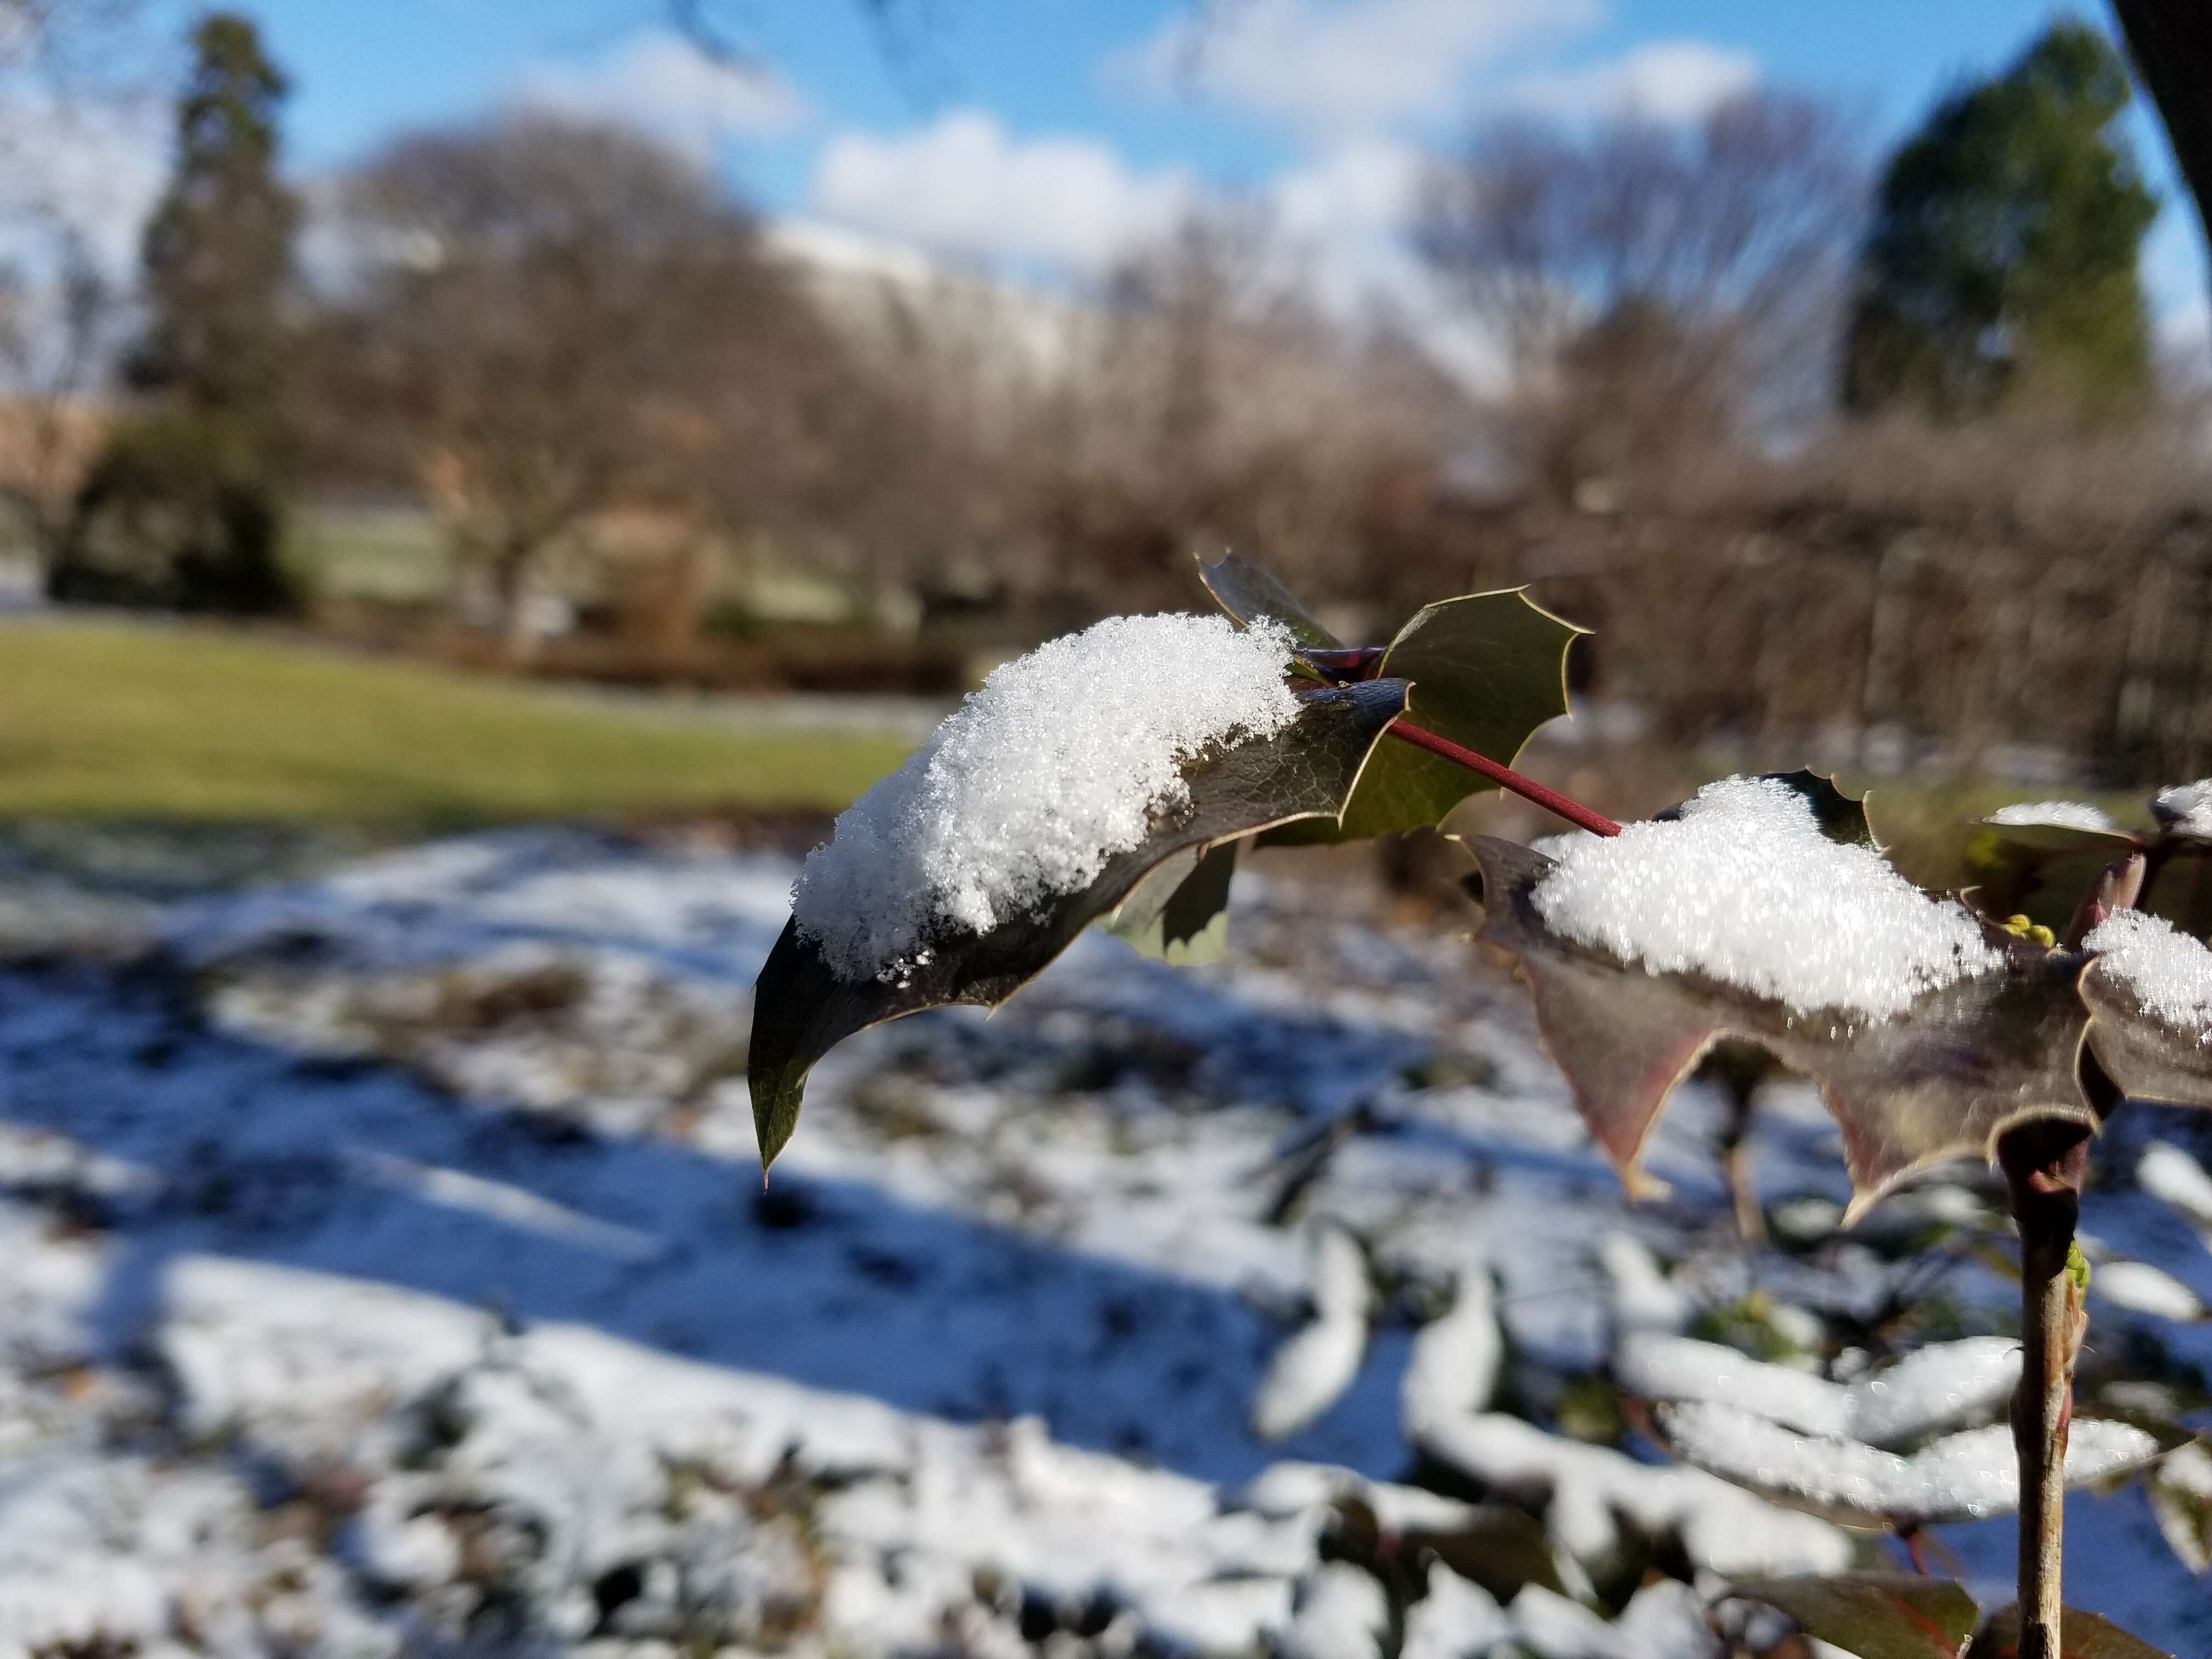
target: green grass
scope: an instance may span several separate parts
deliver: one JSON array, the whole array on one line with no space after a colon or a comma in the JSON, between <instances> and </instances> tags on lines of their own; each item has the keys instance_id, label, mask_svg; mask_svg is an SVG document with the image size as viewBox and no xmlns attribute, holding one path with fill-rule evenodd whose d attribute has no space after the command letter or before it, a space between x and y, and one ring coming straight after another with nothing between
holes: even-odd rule
<instances>
[{"instance_id":1,"label":"green grass","mask_svg":"<svg viewBox=\"0 0 2212 1659\"><path fill-rule=\"evenodd\" d=\"M431 829L538 818L706 809L836 810L902 758L904 746L889 736L744 729L737 724L597 703L585 698L388 660L355 659L262 636L194 627L33 623L0 626L0 819L56 818L216 823L341 823Z\"/></svg>"}]
</instances>

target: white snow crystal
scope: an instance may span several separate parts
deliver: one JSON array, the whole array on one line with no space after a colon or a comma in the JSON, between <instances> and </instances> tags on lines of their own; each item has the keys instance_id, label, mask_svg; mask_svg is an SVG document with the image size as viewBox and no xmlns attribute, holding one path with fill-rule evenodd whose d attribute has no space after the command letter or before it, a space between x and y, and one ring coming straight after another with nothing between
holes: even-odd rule
<instances>
[{"instance_id":1,"label":"white snow crystal","mask_svg":"<svg viewBox=\"0 0 2212 1659\"><path fill-rule=\"evenodd\" d=\"M1836 843L1820 832L1808 802L1779 781L1737 777L1707 785L1670 820L1630 823L1619 836L1570 847L1532 894L1537 911L1561 934L1656 972L1693 971L1778 1001L1803 1014L1827 1009L1880 1019L1903 1012L1921 993L1996 967L1999 958L1963 907L1929 898L1869 848Z\"/></svg>"},{"instance_id":2,"label":"white snow crystal","mask_svg":"<svg viewBox=\"0 0 2212 1659\"><path fill-rule=\"evenodd\" d=\"M2192 1156L2169 1143L2154 1142L2143 1152L2136 1170L2138 1185L2202 1228L2212 1228L2212 1176Z\"/></svg>"},{"instance_id":3,"label":"white snow crystal","mask_svg":"<svg viewBox=\"0 0 2212 1659\"><path fill-rule=\"evenodd\" d=\"M2085 948L2100 953L2099 968L2126 987L2148 1013L2171 1028L2197 1033L2200 1042L2212 1039L2212 951L2160 919L2132 908L2114 912L2086 938Z\"/></svg>"},{"instance_id":4,"label":"white snow crystal","mask_svg":"<svg viewBox=\"0 0 2212 1659\"><path fill-rule=\"evenodd\" d=\"M2189 1287L2171 1275L2145 1262L2118 1261L2097 1264L2091 1277L2090 1293L2120 1309L2179 1322L2192 1322L2204 1316L2204 1304Z\"/></svg>"},{"instance_id":5,"label":"white snow crystal","mask_svg":"<svg viewBox=\"0 0 2212 1659\"><path fill-rule=\"evenodd\" d=\"M2061 800L2009 804L1991 812L1985 821L1992 825L2045 826L2088 830L2110 830L2114 827L2108 815L2094 805Z\"/></svg>"},{"instance_id":6,"label":"white snow crystal","mask_svg":"<svg viewBox=\"0 0 2212 1659\"><path fill-rule=\"evenodd\" d=\"M2171 787L2160 792L2155 799L2156 814L2173 833L2212 840L2212 778L2185 785Z\"/></svg>"},{"instance_id":7,"label":"white snow crystal","mask_svg":"<svg viewBox=\"0 0 2212 1659\"><path fill-rule=\"evenodd\" d=\"M1235 738L1267 738L1291 724L1300 706L1283 681L1291 647L1288 631L1269 622L1241 631L1225 618L1164 615L1109 619L1000 666L900 769L872 787L837 819L832 841L809 855L793 892L796 924L836 970L854 979L902 973L925 962L930 942L948 928L981 934L1091 882L1112 856L1143 843L1157 809L1175 809L1188 799L1180 764Z\"/></svg>"},{"instance_id":8,"label":"white snow crystal","mask_svg":"<svg viewBox=\"0 0 2212 1659\"><path fill-rule=\"evenodd\" d=\"M2009 1427L1996 1425L1947 1437L1906 1457L1869 1445L1798 1433L1735 1407L1705 1401L1660 1408L1658 1420L1669 1442L1684 1461L1753 1490L1786 1495L1813 1505L1874 1519L1927 1522L1960 1516L1979 1517L2009 1512L2018 1504L2018 1468ZM2079 1485L2155 1455L2159 1443L2148 1432L2117 1420L2075 1418L2071 1427L2067 1461L2067 1481Z\"/></svg>"}]
</instances>

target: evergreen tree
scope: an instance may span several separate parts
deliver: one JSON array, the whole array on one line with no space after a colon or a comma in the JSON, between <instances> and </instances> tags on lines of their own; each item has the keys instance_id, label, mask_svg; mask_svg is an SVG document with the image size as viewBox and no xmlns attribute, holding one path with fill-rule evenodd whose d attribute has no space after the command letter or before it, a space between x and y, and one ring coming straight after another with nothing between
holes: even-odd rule
<instances>
[{"instance_id":1,"label":"evergreen tree","mask_svg":"<svg viewBox=\"0 0 2212 1659\"><path fill-rule=\"evenodd\" d=\"M1843 389L1846 406L1863 411L1903 401L1952 416L2032 406L2109 419L2140 407L2153 384L2148 319L2137 272L2139 246L2158 210L2124 139L2112 130L2131 95L2126 65L2100 33L2080 21L2057 21L2003 74L1948 96L1889 161L1861 262L1860 290L1847 340Z\"/></svg>"},{"instance_id":2,"label":"evergreen tree","mask_svg":"<svg viewBox=\"0 0 2212 1659\"><path fill-rule=\"evenodd\" d=\"M263 52L254 24L237 14L212 13L195 26L191 70L178 99L174 172L143 235L141 272L146 324L125 364L125 380L147 399L141 411L121 425L83 488L73 548L56 568L52 584L59 597L246 611L279 610L289 599L278 558L287 441L283 412L288 331L283 315L300 206L277 175L278 113L287 87Z\"/></svg>"}]
</instances>

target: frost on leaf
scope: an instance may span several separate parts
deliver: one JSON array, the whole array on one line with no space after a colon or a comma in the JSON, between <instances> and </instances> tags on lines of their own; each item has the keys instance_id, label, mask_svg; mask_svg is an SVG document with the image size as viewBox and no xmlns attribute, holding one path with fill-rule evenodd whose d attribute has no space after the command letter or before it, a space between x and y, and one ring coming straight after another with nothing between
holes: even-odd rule
<instances>
[{"instance_id":1,"label":"frost on leaf","mask_svg":"<svg viewBox=\"0 0 2212 1659\"><path fill-rule=\"evenodd\" d=\"M1091 922L1115 910L1150 871L1180 854L1194 854L1278 823L1339 814L1385 727L1404 709L1403 682L1378 680L1291 693L1292 717L1268 736L1216 741L1174 768L1174 787L1140 816L1138 840L1104 854L1093 873L1074 887L1024 887L1022 903L979 915L939 909L910 937L884 935L886 958L872 971L854 971L853 940L884 927L877 915L849 915L805 896L772 951L757 983L748 1075L763 1164L773 1160L796 1126L806 1072L838 1042L869 1026L921 1010L957 1003L996 1006L1040 971ZM1020 748L972 757L974 765L1001 769L1005 791L1027 797ZM878 888L869 875L844 884L852 903L865 904ZM976 780L989 813L999 810L989 772ZM1049 821L1053 809L1048 802L1036 810ZM967 890L994 891L987 881Z\"/></svg>"},{"instance_id":2,"label":"frost on leaf","mask_svg":"<svg viewBox=\"0 0 2212 1659\"><path fill-rule=\"evenodd\" d=\"M1408 720L1491 759L1510 765L1537 727L1566 713L1565 653L1581 629L1536 605L1517 589L1457 597L1425 606L1403 625L1365 672L1409 682ZM1271 840L1294 842L1356 839L1433 826L1470 794L1497 786L1453 763L1406 743L1381 749L1364 774L1340 823L1313 820L1280 830ZM1224 611L1243 626L1270 619L1291 629L1306 660L1341 648L1273 578L1233 556L1201 568L1201 577ZM1325 665L1322 678L1339 677Z\"/></svg>"},{"instance_id":3,"label":"frost on leaf","mask_svg":"<svg viewBox=\"0 0 2212 1659\"><path fill-rule=\"evenodd\" d=\"M1839 1127L1854 1193L1847 1223L1910 1174L1957 1157L1990 1158L2002 1131L2035 1117L2097 1125L2100 1115L2077 1071L2088 1013L2075 989L2084 960L2008 936L1859 863L1875 854L1820 838L1810 813L1756 836L1762 858L1746 861L1723 836L1700 837L1699 819L1730 830L1755 812L1778 820L1787 803L1732 800L1675 822L1632 825L1620 836L1571 848L1569 860L1609 856L1557 888L1552 878L1575 867L1509 842L1480 837L1469 844L1480 868L1481 940L1511 955L1532 994L1540 1031L1592 1134L1633 1192L1657 1188L1637 1165L1663 1102L1711 1044L1725 1036L1756 1044L1815 1084Z\"/></svg>"}]
</instances>

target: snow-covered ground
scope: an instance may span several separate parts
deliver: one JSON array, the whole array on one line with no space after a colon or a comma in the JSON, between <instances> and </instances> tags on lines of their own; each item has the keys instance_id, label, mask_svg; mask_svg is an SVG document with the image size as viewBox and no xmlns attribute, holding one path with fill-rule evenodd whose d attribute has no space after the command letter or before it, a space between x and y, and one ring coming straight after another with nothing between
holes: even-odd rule
<instances>
[{"instance_id":1,"label":"snow-covered ground","mask_svg":"<svg viewBox=\"0 0 2212 1659\"><path fill-rule=\"evenodd\" d=\"M1706 1611L1729 1574L1833 1566L1887 1549L1662 1461L1621 1419L1607 1367L1625 1334L1692 1328L1834 1376L1934 1339L2006 1330L2012 1317L1979 1174L1891 1200L1854 1235L1827 1237L1844 1189L1829 1121L1802 1091L1768 1090L1754 1144L1778 1248L1739 1244L1711 1146L1720 1104L1692 1086L1664 1120L1648 1161L1674 1197L1632 1208L1582 1131L1510 985L1473 962L1460 928L1380 925L1372 897L1241 876L1226 964L1170 971L1093 936L997 1016L932 1013L854 1039L817 1071L798 1137L763 1191L742 1079L750 980L786 915L793 860L537 830L439 843L349 864L311 884L139 903L0 882L0 942L68 941L0 974L0 1650L328 1654L471 1651L1114 1653L1463 1656L1504 1645L1566 1659L1715 1653ZM2136 1488L2073 1498L2069 1595L2185 1655L2212 1651L2212 1585L2185 1571ZM2112 1308L2091 1339L2105 1380L2160 1382L2181 1407L2200 1401L2208 1328ZM2085 1225L2106 1253L2153 1261L2212 1300L2212 1259L2183 1217L2120 1179L2089 1197ZM2003 1600L2012 1531L2002 1520L1939 1529L1984 1600ZM2114 1130L2110 1164L2185 1124L2149 1115Z\"/></svg>"}]
</instances>

